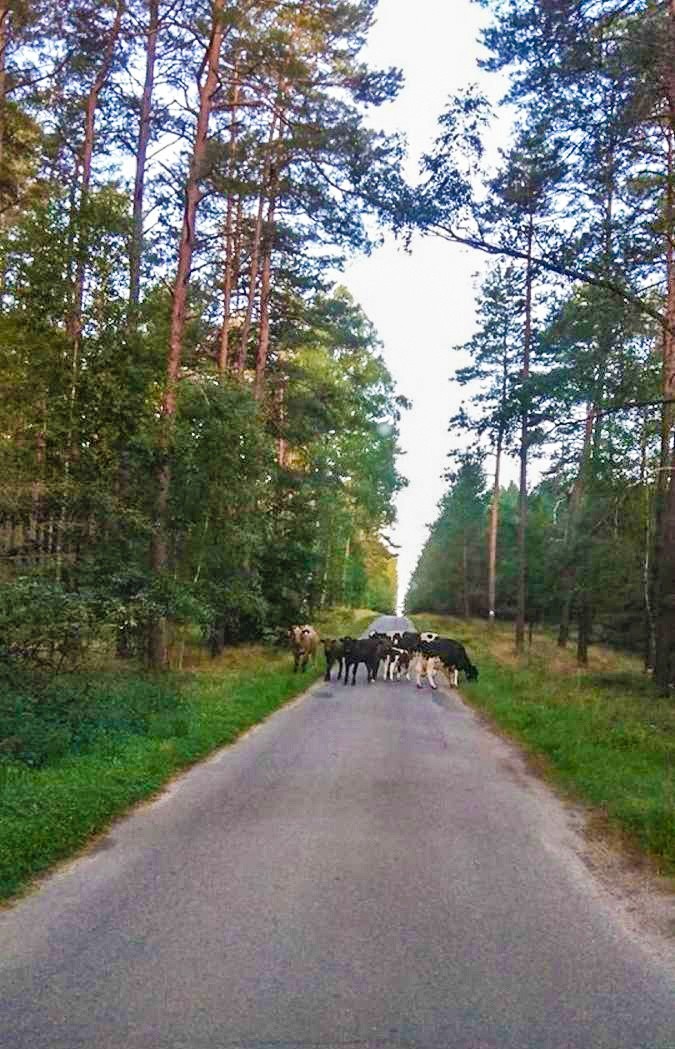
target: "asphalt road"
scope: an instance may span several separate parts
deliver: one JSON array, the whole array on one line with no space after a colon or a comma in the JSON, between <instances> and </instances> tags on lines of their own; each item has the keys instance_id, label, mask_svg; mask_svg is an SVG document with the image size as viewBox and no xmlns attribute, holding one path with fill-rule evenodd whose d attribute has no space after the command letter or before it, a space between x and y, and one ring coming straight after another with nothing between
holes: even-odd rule
<instances>
[{"instance_id":1,"label":"asphalt road","mask_svg":"<svg viewBox=\"0 0 675 1049\"><path fill-rule=\"evenodd\" d=\"M323 685L176 782L164 797L117 824L96 850L67 866L16 907L0 914L0 1044L6 1049L395 1049L675 1049L675 976L668 965L633 936L576 857L563 805L525 771L513 749L486 730L456 696L419 692L407 683L365 685L361 666L357 686Z\"/></svg>"}]
</instances>

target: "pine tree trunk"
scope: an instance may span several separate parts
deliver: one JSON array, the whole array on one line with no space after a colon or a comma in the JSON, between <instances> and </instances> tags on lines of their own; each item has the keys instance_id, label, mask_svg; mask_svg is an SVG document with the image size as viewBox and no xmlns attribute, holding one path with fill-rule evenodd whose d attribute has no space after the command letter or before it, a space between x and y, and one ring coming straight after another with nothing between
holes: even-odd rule
<instances>
[{"instance_id":1,"label":"pine tree trunk","mask_svg":"<svg viewBox=\"0 0 675 1049\"><path fill-rule=\"evenodd\" d=\"M673 647L675 636L675 449L671 452L670 445L673 426L673 405L665 402L662 408L661 449L655 501L654 588L654 605L656 648L654 665L655 679L662 693L667 693L673 679ZM662 381L662 395L664 402L675 399L675 268L673 256L673 130L671 127L668 142L667 229L667 286L666 319L663 336ZM670 83L669 99L671 107L671 122L675 125L675 71L673 71ZM671 36L675 39L675 0L670 1Z\"/></svg>"},{"instance_id":2,"label":"pine tree trunk","mask_svg":"<svg viewBox=\"0 0 675 1049\"><path fill-rule=\"evenodd\" d=\"M666 458L660 469L660 490L658 494L657 537L655 552L655 569L657 575L654 606L656 625L655 679L661 691L666 694L673 680L673 647L675 643L675 444L671 449L666 446ZM675 281L675 270L670 275L666 318L668 326L664 339L663 386L663 400L675 399ZM673 431L670 405L663 405L664 418L662 429L662 461L664 452L663 446L667 433L672 442Z\"/></svg>"},{"instance_id":3,"label":"pine tree trunk","mask_svg":"<svg viewBox=\"0 0 675 1049\"><path fill-rule=\"evenodd\" d=\"M466 532L464 532L463 539L462 563L463 583L463 602L464 618L468 620L470 616L469 582L468 559L468 544Z\"/></svg>"},{"instance_id":4,"label":"pine tree trunk","mask_svg":"<svg viewBox=\"0 0 675 1049\"><path fill-rule=\"evenodd\" d=\"M232 291L233 282L234 248L233 240L234 208L234 196L229 192L227 198L224 238L225 242L224 275L223 280L223 314L218 353L218 369L221 376L225 374L228 365Z\"/></svg>"},{"instance_id":5,"label":"pine tree trunk","mask_svg":"<svg viewBox=\"0 0 675 1049\"><path fill-rule=\"evenodd\" d=\"M652 500L647 478L647 450L649 427L649 412L646 410L643 416L643 421L640 444L640 487L643 495L644 523L643 588L645 636L644 655L644 662L645 672L653 669L656 646L655 635L655 625L652 602L652 571L651 560L653 541L653 531Z\"/></svg>"},{"instance_id":6,"label":"pine tree trunk","mask_svg":"<svg viewBox=\"0 0 675 1049\"><path fill-rule=\"evenodd\" d=\"M279 382L276 390L275 397L277 408L277 424L279 432L277 439L277 461L280 468L284 469L287 464L287 443L283 435L287 415L285 402L286 398L286 379L282 378Z\"/></svg>"},{"instance_id":7,"label":"pine tree trunk","mask_svg":"<svg viewBox=\"0 0 675 1049\"><path fill-rule=\"evenodd\" d=\"M95 120L99 97L110 71L115 48L120 34L122 17L125 7L125 0L118 0L115 16L103 54L103 59L89 92L85 108L85 124L83 144L80 157L81 173L79 212L79 227L77 240L75 273L72 304L67 327L74 349L73 353L74 369L78 367L82 325L82 317L84 286L88 244L89 238L87 228L88 219L87 212L91 183L95 130Z\"/></svg>"},{"instance_id":8,"label":"pine tree trunk","mask_svg":"<svg viewBox=\"0 0 675 1049\"><path fill-rule=\"evenodd\" d=\"M47 428L47 413L46 404L43 400L42 405L43 423L36 435L35 441L36 451L36 472L31 491L31 535L35 545L36 558L39 563L42 559L42 526L44 491L45 487L44 478L46 466Z\"/></svg>"},{"instance_id":9,"label":"pine tree trunk","mask_svg":"<svg viewBox=\"0 0 675 1049\"><path fill-rule=\"evenodd\" d=\"M662 514L660 543L661 555L658 571L658 586L656 614L656 644L655 679L662 694L668 694L675 678L675 439L669 461L669 480Z\"/></svg>"},{"instance_id":10,"label":"pine tree trunk","mask_svg":"<svg viewBox=\"0 0 675 1049\"><path fill-rule=\"evenodd\" d=\"M565 578L563 582L564 594L563 603L561 609L558 636L558 647L565 648L569 639L572 598L573 598L573 576L572 579Z\"/></svg>"},{"instance_id":11,"label":"pine tree trunk","mask_svg":"<svg viewBox=\"0 0 675 1049\"><path fill-rule=\"evenodd\" d=\"M342 581L342 599L345 607L350 607L348 599L348 587L349 561L351 550L351 535L348 534L345 546L345 551L343 564Z\"/></svg>"},{"instance_id":12,"label":"pine tree trunk","mask_svg":"<svg viewBox=\"0 0 675 1049\"><path fill-rule=\"evenodd\" d=\"M492 629L495 623L496 589L496 563L499 516L500 481L501 462L503 438L503 427L500 426L497 439L493 488L489 520L488 551L488 592L489 614L489 625Z\"/></svg>"},{"instance_id":13,"label":"pine tree trunk","mask_svg":"<svg viewBox=\"0 0 675 1049\"><path fill-rule=\"evenodd\" d=\"M148 20L144 87L142 92L138 133L132 215L132 230L129 254L129 271L130 275L128 315L129 329L134 330L137 324L143 254L144 214L144 197L147 156L151 133L157 42L159 27L159 0L148 0ZM131 656L130 638L128 630L122 626L117 634L117 656L125 660ZM120 502L124 500L127 484L127 472L123 462L118 473Z\"/></svg>"},{"instance_id":14,"label":"pine tree trunk","mask_svg":"<svg viewBox=\"0 0 675 1049\"><path fill-rule=\"evenodd\" d=\"M517 535L518 565L517 614L515 637L516 653L524 652L527 593L527 522L528 502L527 475L529 432L529 410L524 403L521 418L519 505L518 531ZM522 373L523 384L526 385L530 375L530 360L532 337L532 301L533 279L532 251L534 231L533 215L530 215L527 240L527 259L525 301L525 318Z\"/></svg>"},{"instance_id":15,"label":"pine tree trunk","mask_svg":"<svg viewBox=\"0 0 675 1049\"><path fill-rule=\"evenodd\" d=\"M5 153L5 118L7 81L6 68L6 58L9 39L9 25L10 21L9 0L0 0L0 185L2 184ZM5 283L5 267L4 256L0 255L0 311L2 307L2 299ZM0 206L0 234L4 225L4 212Z\"/></svg>"},{"instance_id":16,"label":"pine tree trunk","mask_svg":"<svg viewBox=\"0 0 675 1049\"><path fill-rule=\"evenodd\" d=\"M277 113L272 118L263 167L261 181L261 186L251 249L251 257L249 277L249 286L246 311L242 326L237 364L237 369L240 374L245 370L249 336L252 322L258 283L264 212L270 178L272 159L272 150L277 128Z\"/></svg>"},{"instance_id":17,"label":"pine tree trunk","mask_svg":"<svg viewBox=\"0 0 675 1049\"><path fill-rule=\"evenodd\" d=\"M9 39L9 25L10 19L9 0L0 0L0 170L1 172L4 160L5 120L6 88L7 79L6 72L6 58Z\"/></svg>"},{"instance_id":18,"label":"pine tree trunk","mask_svg":"<svg viewBox=\"0 0 675 1049\"><path fill-rule=\"evenodd\" d=\"M143 247L143 214L145 178L148 146L150 141L157 40L159 28L159 0L148 0L148 12L149 16L147 38L145 79L141 102L138 141L136 155L136 167L133 200L132 233L130 251L130 313L132 317L136 313L140 298L140 284Z\"/></svg>"},{"instance_id":19,"label":"pine tree trunk","mask_svg":"<svg viewBox=\"0 0 675 1049\"><path fill-rule=\"evenodd\" d=\"M565 562L562 572L562 601L558 637L558 647L565 648L569 639L571 609L577 572L575 560L578 534L579 516L585 493L594 431L594 423L597 413L596 406L589 404L585 423L583 443L579 466L570 497L565 542Z\"/></svg>"},{"instance_id":20,"label":"pine tree trunk","mask_svg":"<svg viewBox=\"0 0 675 1049\"><path fill-rule=\"evenodd\" d=\"M607 365L611 358L614 347L615 337L611 321L601 312L597 341L598 351L598 363L593 386L591 411L587 417L580 476L581 488L578 493L578 506L582 506L582 500L592 491L600 457L603 420L602 409L605 394ZM593 578L594 548L592 543L585 539L577 543L578 557L570 569L579 582L577 664L587 666L592 623L591 608L593 596L590 582ZM607 146L604 170L603 259L603 270L607 279L611 280L615 271L613 243L615 186L615 142L611 137ZM584 524L590 529L591 522L592 503L586 498L587 505ZM579 537L578 526L573 537L573 542Z\"/></svg>"},{"instance_id":21,"label":"pine tree trunk","mask_svg":"<svg viewBox=\"0 0 675 1049\"><path fill-rule=\"evenodd\" d=\"M262 398L264 387L265 373L269 351L270 325L271 271L271 261L274 237L275 203L275 191L273 178L265 230L261 282L259 335L256 362L255 386L254 390L257 400Z\"/></svg>"},{"instance_id":22,"label":"pine tree trunk","mask_svg":"<svg viewBox=\"0 0 675 1049\"><path fill-rule=\"evenodd\" d=\"M63 494L57 538L56 561L56 577L61 580L63 555L65 546L71 468L74 451L75 410L79 380L83 315L84 287L89 240L88 224L89 218L87 213L91 183L95 132L95 119L100 94L109 74L116 45L119 37L125 4L124 0L118 0L114 19L103 54L103 59L88 94L85 109L84 136L80 156L81 176L79 205L75 221L77 226L74 242L75 260L71 303L66 322L66 331L71 344L71 368L69 396L68 429L66 441Z\"/></svg>"},{"instance_id":23,"label":"pine tree trunk","mask_svg":"<svg viewBox=\"0 0 675 1049\"><path fill-rule=\"evenodd\" d=\"M240 307L239 303L240 297L239 289L242 261L242 249L244 230L243 216L244 208L243 199L239 195L237 202L234 227L233 248L232 276L231 299L232 308L238 313ZM232 368L234 362L230 362L230 368Z\"/></svg>"},{"instance_id":24,"label":"pine tree trunk","mask_svg":"<svg viewBox=\"0 0 675 1049\"><path fill-rule=\"evenodd\" d=\"M590 637L592 622L590 605L587 593L584 591L580 597L578 615L577 664L583 666L587 666L588 662L588 648L590 641Z\"/></svg>"},{"instance_id":25,"label":"pine tree trunk","mask_svg":"<svg viewBox=\"0 0 675 1049\"><path fill-rule=\"evenodd\" d=\"M235 60L234 81L232 89L228 174L230 182L227 194L226 213L224 235L225 251L223 285L223 315L218 354L218 369L221 376L225 375L228 365L231 304L236 262L235 257L234 215L235 211L235 196L232 190L232 183L236 168L237 124L237 109L240 97L240 88L238 62Z\"/></svg>"},{"instance_id":26,"label":"pine tree trunk","mask_svg":"<svg viewBox=\"0 0 675 1049\"><path fill-rule=\"evenodd\" d=\"M215 94L219 85L218 68L225 29L223 17L225 0L213 0L213 24L202 67L206 75L199 88L199 105L195 137L186 186L184 210L173 295L164 393L161 409L162 415L159 445L159 458L153 535L151 543L151 566L155 574L162 575L168 567L169 555L168 532L168 512L171 477L170 468L170 443L176 409L177 384L181 360L189 281L195 244L197 207L201 198L200 181L203 176L207 150L208 127ZM149 643L149 660L154 669L161 669L168 665L167 624L161 617L151 624Z\"/></svg>"}]
</instances>

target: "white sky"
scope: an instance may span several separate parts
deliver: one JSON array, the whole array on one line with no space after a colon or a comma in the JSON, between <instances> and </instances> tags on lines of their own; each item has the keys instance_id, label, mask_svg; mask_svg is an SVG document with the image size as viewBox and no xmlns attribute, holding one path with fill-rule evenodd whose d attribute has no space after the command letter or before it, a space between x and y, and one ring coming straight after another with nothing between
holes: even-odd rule
<instances>
[{"instance_id":1,"label":"white sky","mask_svg":"<svg viewBox=\"0 0 675 1049\"><path fill-rule=\"evenodd\" d=\"M356 257L348 266L342 279L376 327L384 343L384 357L401 393L413 401L413 408L404 415L400 443L404 453L398 467L411 483L397 500L398 524L389 534L401 547L399 559L399 605L436 512L436 504L446 486L441 479L453 439L447 432L448 421L466 393L449 381L451 373L467 359L452 348L467 341L474 331L475 274L485 268L485 256L432 238L417 239L408 255L390 239L369 257ZM410 152L409 175L416 176L419 156L429 147L436 133L436 121L450 95L468 83L479 82L495 102L501 90L496 78L479 70L476 62L482 50L476 41L486 13L469 0L380 0L377 19L363 57L374 67L397 66L404 71L405 85L397 100L374 111L373 125L406 133ZM506 482L512 478L507 467Z\"/></svg>"}]
</instances>

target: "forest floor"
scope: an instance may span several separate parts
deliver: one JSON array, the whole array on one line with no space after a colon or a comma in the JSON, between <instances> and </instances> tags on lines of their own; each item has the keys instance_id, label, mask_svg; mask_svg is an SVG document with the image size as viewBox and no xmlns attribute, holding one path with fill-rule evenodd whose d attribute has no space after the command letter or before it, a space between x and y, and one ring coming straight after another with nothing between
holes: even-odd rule
<instances>
[{"instance_id":1,"label":"forest floor","mask_svg":"<svg viewBox=\"0 0 675 1049\"><path fill-rule=\"evenodd\" d=\"M233 646L212 660L203 645L180 642L179 669L155 676L102 654L97 667L48 681L37 693L18 687L0 689L0 901L13 897L58 862L72 856L133 805L154 795L176 774L232 741L308 688L325 671L322 648L306 673L293 673L291 653L285 648L259 645ZM314 621L323 637L362 632L377 614L369 610L337 609Z\"/></svg>"},{"instance_id":2,"label":"forest floor","mask_svg":"<svg viewBox=\"0 0 675 1049\"><path fill-rule=\"evenodd\" d=\"M675 891L675 697L659 697L637 657L600 646L590 648L588 668L577 667L573 646L561 651L552 632L538 631L521 658L514 653L513 624L497 624L491 633L486 622L419 613L413 616L416 630L432 630L463 642L480 672L478 682L461 684L462 696L494 726L525 747L529 765L552 784L566 799L586 803L586 837L620 856L623 873L639 882L641 876L661 878L665 891ZM603 862L614 864L608 851Z\"/></svg>"}]
</instances>

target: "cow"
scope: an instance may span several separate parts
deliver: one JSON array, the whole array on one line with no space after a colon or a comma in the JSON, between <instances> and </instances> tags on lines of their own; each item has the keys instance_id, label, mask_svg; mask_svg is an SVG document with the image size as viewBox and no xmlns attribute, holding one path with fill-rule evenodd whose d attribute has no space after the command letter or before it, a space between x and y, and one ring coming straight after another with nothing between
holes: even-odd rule
<instances>
[{"instance_id":1,"label":"cow","mask_svg":"<svg viewBox=\"0 0 675 1049\"><path fill-rule=\"evenodd\" d=\"M438 687L435 680L435 673L441 668L441 661L440 657L433 655L426 655L421 652L417 652L413 657L410 663L406 677L410 681L410 674L414 673L416 681L416 686L419 690L423 687L422 683L422 679L425 675L432 690L436 690Z\"/></svg>"},{"instance_id":2,"label":"cow","mask_svg":"<svg viewBox=\"0 0 675 1049\"><path fill-rule=\"evenodd\" d=\"M412 653L420 650L420 645L424 643L429 643L439 638L438 634L430 632L419 633L410 631L406 631L402 633L395 633L392 639L392 643L396 647Z\"/></svg>"},{"instance_id":3,"label":"cow","mask_svg":"<svg viewBox=\"0 0 675 1049\"><path fill-rule=\"evenodd\" d=\"M404 650L410 653L414 652L418 649L421 642L421 635L417 632L406 632L400 633L394 633L392 641L394 647Z\"/></svg>"},{"instance_id":4,"label":"cow","mask_svg":"<svg viewBox=\"0 0 675 1049\"><path fill-rule=\"evenodd\" d=\"M411 656L410 652L392 646L388 660L385 676L386 680L400 680L401 675L408 672Z\"/></svg>"},{"instance_id":5,"label":"cow","mask_svg":"<svg viewBox=\"0 0 675 1049\"><path fill-rule=\"evenodd\" d=\"M352 641L352 638L348 638L322 640L321 643L324 647L326 663L325 681L331 681L331 671L335 662L338 662L338 680L342 678L343 665L345 654L345 642Z\"/></svg>"},{"instance_id":6,"label":"cow","mask_svg":"<svg viewBox=\"0 0 675 1049\"><path fill-rule=\"evenodd\" d=\"M348 684L349 671L352 670L352 685L356 684L356 672L360 663L365 663L368 683L374 680L381 657L381 649L382 641L376 638L360 639L344 638L344 645L345 673L344 684Z\"/></svg>"},{"instance_id":7,"label":"cow","mask_svg":"<svg viewBox=\"0 0 675 1049\"><path fill-rule=\"evenodd\" d=\"M455 672L452 678L452 682L455 686L457 679L456 672L463 671L470 682L478 679L478 668L472 664L463 645L457 641L442 637L438 637L432 641L420 643L420 650L423 655L438 657L445 668L451 672Z\"/></svg>"},{"instance_id":8,"label":"cow","mask_svg":"<svg viewBox=\"0 0 675 1049\"><path fill-rule=\"evenodd\" d=\"M294 658L294 672L297 672L299 665L303 673L306 669L310 656L314 663L319 643L319 637L315 629L311 625L297 626L290 627L287 635Z\"/></svg>"},{"instance_id":9,"label":"cow","mask_svg":"<svg viewBox=\"0 0 675 1049\"><path fill-rule=\"evenodd\" d=\"M381 662L385 662L385 680L387 680L389 664L393 647L393 643L388 634L370 634L371 639L377 641L377 646L374 659L373 676L373 680L377 679L379 671L379 666Z\"/></svg>"}]
</instances>

